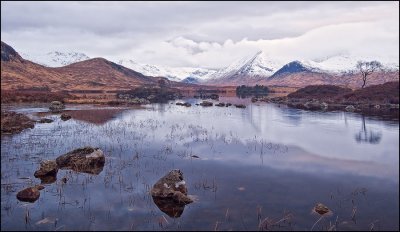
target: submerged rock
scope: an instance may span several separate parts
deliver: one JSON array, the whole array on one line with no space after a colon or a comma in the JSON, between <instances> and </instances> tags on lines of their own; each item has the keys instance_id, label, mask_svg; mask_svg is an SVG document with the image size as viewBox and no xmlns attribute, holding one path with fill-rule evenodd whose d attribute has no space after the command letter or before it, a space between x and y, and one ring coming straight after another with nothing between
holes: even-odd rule
<instances>
[{"instance_id":1,"label":"submerged rock","mask_svg":"<svg viewBox=\"0 0 400 232\"><path fill-rule=\"evenodd\" d=\"M61 112L64 108L65 110L65 106L62 102L58 101L55 101L51 102L51 104L49 108L51 112L56 113Z\"/></svg>"},{"instance_id":2,"label":"submerged rock","mask_svg":"<svg viewBox=\"0 0 400 232\"><path fill-rule=\"evenodd\" d=\"M64 121L66 121L72 118L71 117L69 114L63 113L62 115L61 113L61 119Z\"/></svg>"},{"instance_id":3,"label":"submerged rock","mask_svg":"<svg viewBox=\"0 0 400 232\"><path fill-rule=\"evenodd\" d=\"M45 189L44 188L44 186L38 185L39 186L29 187L25 189L24 189L17 193L17 196L16 196L18 200L26 202L30 202L32 203L36 201L40 196L40 194L39 190Z\"/></svg>"},{"instance_id":4,"label":"submerged rock","mask_svg":"<svg viewBox=\"0 0 400 232\"><path fill-rule=\"evenodd\" d=\"M105 162L105 157L103 152L99 148L86 147L80 148L72 151L60 156L55 160L59 168L66 169L71 169L75 171L88 173L93 174L99 174L103 169Z\"/></svg>"},{"instance_id":5,"label":"submerged rock","mask_svg":"<svg viewBox=\"0 0 400 232\"><path fill-rule=\"evenodd\" d=\"M183 176L182 172L178 169L174 169L166 175L156 182L151 190L151 194L153 198L160 198L164 200L169 200L177 204L185 205L193 202L194 201L187 196L187 189L185 181L183 180Z\"/></svg>"},{"instance_id":6,"label":"submerged rock","mask_svg":"<svg viewBox=\"0 0 400 232\"><path fill-rule=\"evenodd\" d=\"M40 163L40 167L39 170L35 171L34 176L37 178L47 176L56 176L59 168L55 160L45 160Z\"/></svg>"}]
</instances>

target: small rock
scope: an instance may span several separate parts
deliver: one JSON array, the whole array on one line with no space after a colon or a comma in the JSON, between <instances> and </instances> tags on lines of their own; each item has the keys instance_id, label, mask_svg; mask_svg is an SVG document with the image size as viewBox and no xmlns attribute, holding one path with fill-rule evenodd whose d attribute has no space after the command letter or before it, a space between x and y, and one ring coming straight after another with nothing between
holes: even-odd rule
<instances>
[{"instance_id":1,"label":"small rock","mask_svg":"<svg viewBox=\"0 0 400 232\"><path fill-rule=\"evenodd\" d=\"M40 167L39 170L35 171L34 176L37 178L50 175L52 176L57 175L58 169L59 169L57 164L56 161L52 160L45 160L40 163Z\"/></svg>"},{"instance_id":2,"label":"small rock","mask_svg":"<svg viewBox=\"0 0 400 232\"><path fill-rule=\"evenodd\" d=\"M42 185L36 185L35 187L39 190L43 190L45 187Z\"/></svg>"},{"instance_id":3,"label":"small rock","mask_svg":"<svg viewBox=\"0 0 400 232\"><path fill-rule=\"evenodd\" d=\"M26 202L30 202L32 203L36 201L40 196L40 194L39 190L37 186L33 187L29 187L18 192L17 196L16 196L18 200Z\"/></svg>"},{"instance_id":4,"label":"small rock","mask_svg":"<svg viewBox=\"0 0 400 232\"><path fill-rule=\"evenodd\" d=\"M321 105L321 109L326 110L328 108L328 104L324 102L322 102Z\"/></svg>"},{"instance_id":5,"label":"small rock","mask_svg":"<svg viewBox=\"0 0 400 232\"><path fill-rule=\"evenodd\" d=\"M46 118L43 118L39 120L39 123L52 123L54 120Z\"/></svg>"},{"instance_id":6,"label":"small rock","mask_svg":"<svg viewBox=\"0 0 400 232\"><path fill-rule=\"evenodd\" d=\"M213 106L213 103L208 101L204 101L199 104L204 107L208 107Z\"/></svg>"},{"instance_id":7,"label":"small rock","mask_svg":"<svg viewBox=\"0 0 400 232\"><path fill-rule=\"evenodd\" d=\"M235 107L238 108L246 108L246 106L242 104L235 104Z\"/></svg>"},{"instance_id":8,"label":"small rock","mask_svg":"<svg viewBox=\"0 0 400 232\"><path fill-rule=\"evenodd\" d=\"M317 203L315 207L314 206L314 211L321 215L323 215L329 212L330 212L329 208L321 203Z\"/></svg>"},{"instance_id":9,"label":"small rock","mask_svg":"<svg viewBox=\"0 0 400 232\"><path fill-rule=\"evenodd\" d=\"M353 105L350 105L346 106L345 110L351 112L352 112L356 109L355 108Z\"/></svg>"},{"instance_id":10,"label":"small rock","mask_svg":"<svg viewBox=\"0 0 400 232\"><path fill-rule=\"evenodd\" d=\"M49 108L51 112L56 113L61 112L64 108L65 110L65 105L59 101L54 101L52 102L51 103L51 104Z\"/></svg>"},{"instance_id":11,"label":"small rock","mask_svg":"<svg viewBox=\"0 0 400 232\"><path fill-rule=\"evenodd\" d=\"M225 103L219 102L221 103L219 103L214 106L221 107L225 107Z\"/></svg>"},{"instance_id":12,"label":"small rock","mask_svg":"<svg viewBox=\"0 0 400 232\"><path fill-rule=\"evenodd\" d=\"M61 119L64 121L66 121L72 118L71 117L69 114L63 113L62 115L61 113Z\"/></svg>"}]
</instances>

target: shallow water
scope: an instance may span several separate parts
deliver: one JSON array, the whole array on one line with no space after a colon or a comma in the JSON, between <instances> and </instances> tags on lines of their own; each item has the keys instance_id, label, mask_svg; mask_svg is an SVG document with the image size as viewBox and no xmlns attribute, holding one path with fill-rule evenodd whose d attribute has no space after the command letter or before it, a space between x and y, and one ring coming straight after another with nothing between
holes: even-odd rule
<instances>
[{"instance_id":1,"label":"shallow water","mask_svg":"<svg viewBox=\"0 0 400 232\"><path fill-rule=\"evenodd\" d=\"M372 226L376 230L399 230L399 122L382 120L345 112L310 112L267 104L252 104L244 99L224 98L220 100L248 104L247 109L193 106L188 108L171 104L152 104L143 109L123 109L104 114L96 106L91 117L75 117L68 121L61 121L58 115L49 115L55 122L48 124L36 124L34 128L13 136L3 136L1 140L1 202L2 230L225 230L258 230L260 222L270 221L268 230L326 230L332 228L339 230L369 230ZM106 163L100 175L93 175L60 169L55 183L45 185L40 197L35 203L24 203L16 199L17 191L41 182L32 176L42 159L55 159L60 155L83 146L100 147L106 153ZM171 218L156 206L148 191L159 178L175 168L182 170L189 194L196 199L194 203L187 205L179 218ZM36 113L46 111L44 107L7 106L7 108L38 117ZM311 210L319 201L331 209L331 215L321 218ZM67 110L86 110L88 106L68 106ZM198 99L187 99L192 103L197 103ZM66 184L61 181L62 177L68 178ZM278 222L286 215L288 220ZM192 154L201 158L191 158ZM94 120L97 116L103 120Z\"/></svg>"}]
</instances>

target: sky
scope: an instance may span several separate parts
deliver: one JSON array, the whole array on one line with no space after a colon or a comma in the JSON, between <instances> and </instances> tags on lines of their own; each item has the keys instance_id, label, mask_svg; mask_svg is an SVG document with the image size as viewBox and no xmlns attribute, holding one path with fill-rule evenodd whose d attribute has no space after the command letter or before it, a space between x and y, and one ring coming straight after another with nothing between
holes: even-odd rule
<instances>
[{"instance_id":1,"label":"sky","mask_svg":"<svg viewBox=\"0 0 400 232\"><path fill-rule=\"evenodd\" d=\"M288 60L322 59L341 54L349 54L357 56L382 57L398 62L399 58L399 2L212 2L15 2L1 1L1 40L14 48L17 52L32 55L46 53L52 51L72 51L84 53L90 57L103 57L110 60L128 59L143 63L179 67L223 68L236 60L256 53L261 50L270 57Z\"/></svg>"}]
</instances>

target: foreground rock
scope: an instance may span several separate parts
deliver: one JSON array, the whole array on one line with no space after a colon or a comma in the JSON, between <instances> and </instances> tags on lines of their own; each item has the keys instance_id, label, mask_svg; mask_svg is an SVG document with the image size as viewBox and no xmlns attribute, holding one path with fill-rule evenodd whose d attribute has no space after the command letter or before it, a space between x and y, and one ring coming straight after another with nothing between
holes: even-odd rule
<instances>
[{"instance_id":1,"label":"foreground rock","mask_svg":"<svg viewBox=\"0 0 400 232\"><path fill-rule=\"evenodd\" d=\"M186 204L190 204L194 201L187 196L187 189L185 181L183 179L183 175L179 168L171 171L166 175L156 182L151 190L151 194L155 203L159 208L162 211L171 217L175 218L179 217L182 213Z\"/></svg>"},{"instance_id":2,"label":"foreground rock","mask_svg":"<svg viewBox=\"0 0 400 232\"><path fill-rule=\"evenodd\" d=\"M99 174L103 169L105 162L105 157L103 152L99 148L86 147L80 148L72 151L60 156L55 160L59 168L64 169L71 169L75 171L88 173L91 174Z\"/></svg>"},{"instance_id":3,"label":"foreground rock","mask_svg":"<svg viewBox=\"0 0 400 232\"><path fill-rule=\"evenodd\" d=\"M152 196L156 198L169 199L173 200L175 203L182 204L188 204L194 201L187 196L187 189L185 181L183 180L183 176L182 172L178 169L174 169L166 175L156 182L151 191Z\"/></svg>"},{"instance_id":4,"label":"foreground rock","mask_svg":"<svg viewBox=\"0 0 400 232\"><path fill-rule=\"evenodd\" d=\"M30 202L32 203L36 201L40 196L40 194L39 190L45 189L44 188L44 187L40 185L32 187L29 187L18 192L17 196L16 196L18 200L26 202Z\"/></svg>"},{"instance_id":5,"label":"foreground rock","mask_svg":"<svg viewBox=\"0 0 400 232\"><path fill-rule=\"evenodd\" d=\"M55 160L45 160L40 163L40 167L39 170L35 171L34 176L37 178L48 176L56 176L59 168Z\"/></svg>"},{"instance_id":6,"label":"foreground rock","mask_svg":"<svg viewBox=\"0 0 400 232\"><path fill-rule=\"evenodd\" d=\"M28 128L34 128L34 121L25 115L19 113L13 112L2 111L1 114L1 133L9 134L18 133Z\"/></svg>"},{"instance_id":7,"label":"foreground rock","mask_svg":"<svg viewBox=\"0 0 400 232\"><path fill-rule=\"evenodd\" d=\"M64 113L62 115L61 113L61 118L63 121L67 121L67 120L71 119L71 115Z\"/></svg>"},{"instance_id":8,"label":"foreground rock","mask_svg":"<svg viewBox=\"0 0 400 232\"><path fill-rule=\"evenodd\" d=\"M54 101L52 102L51 103L51 104L49 108L50 111L54 113L58 113L65 109L65 105L62 102L58 101Z\"/></svg>"}]
</instances>

